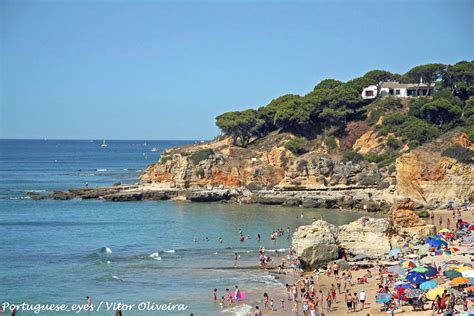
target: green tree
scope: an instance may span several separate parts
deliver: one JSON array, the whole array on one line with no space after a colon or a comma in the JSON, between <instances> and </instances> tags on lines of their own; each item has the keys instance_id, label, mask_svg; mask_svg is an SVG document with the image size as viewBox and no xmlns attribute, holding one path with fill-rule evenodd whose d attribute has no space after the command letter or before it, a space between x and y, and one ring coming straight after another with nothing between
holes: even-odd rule
<instances>
[{"instance_id":1,"label":"green tree","mask_svg":"<svg viewBox=\"0 0 474 316\"><path fill-rule=\"evenodd\" d=\"M260 114L260 118L265 121L264 130L268 132L276 129L277 127L275 124L275 115L278 109L284 104L288 102L291 102L300 98L300 96L292 94L287 94L272 100L269 104L258 109L258 113Z\"/></svg>"},{"instance_id":2,"label":"green tree","mask_svg":"<svg viewBox=\"0 0 474 316\"><path fill-rule=\"evenodd\" d=\"M448 100L444 98L439 98L423 105L421 109L421 113L422 117L432 124L436 124L441 127L445 124L451 124L457 122L462 114L462 110L458 104L452 103Z\"/></svg>"},{"instance_id":3,"label":"green tree","mask_svg":"<svg viewBox=\"0 0 474 316\"><path fill-rule=\"evenodd\" d=\"M420 78L422 78L423 82L427 84L429 87L439 79L443 77L446 67L445 65L441 64L433 63L435 64L428 64L417 66L408 71L404 76L405 80L408 80L412 82L419 82Z\"/></svg>"},{"instance_id":4,"label":"green tree","mask_svg":"<svg viewBox=\"0 0 474 316\"><path fill-rule=\"evenodd\" d=\"M447 66L446 71L443 77L443 86L448 88L457 96L464 100L474 95L474 61L469 62L465 61L462 61L452 65Z\"/></svg>"},{"instance_id":5,"label":"green tree","mask_svg":"<svg viewBox=\"0 0 474 316\"><path fill-rule=\"evenodd\" d=\"M216 124L221 130L224 133L231 136L235 145L240 138L242 146L245 147L247 146L252 136L255 136L261 125L265 123L263 120L258 118L257 111L250 109L249 110L230 112L225 113L220 115L216 118Z\"/></svg>"},{"instance_id":6,"label":"green tree","mask_svg":"<svg viewBox=\"0 0 474 316\"><path fill-rule=\"evenodd\" d=\"M374 85L378 83L374 80L370 78L364 77L358 77L347 82L345 86L350 87L354 89L360 94L362 93L363 89L371 85Z\"/></svg>"},{"instance_id":7,"label":"green tree","mask_svg":"<svg viewBox=\"0 0 474 316\"><path fill-rule=\"evenodd\" d=\"M332 89L343 84L341 81L333 79L326 79L324 80L323 80L315 86L314 90L319 89Z\"/></svg>"},{"instance_id":8,"label":"green tree","mask_svg":"<svg viewBox=\"0 0 474 316\"><path fill-rule=\"evenodd\" d=\"M415 98L410 100L409 105L409 110L408 114L415 117L420 118L422 118L421 109L425 104L430 102L429 98L421 97L419 98Z\"/></svg>"}]
</instances>

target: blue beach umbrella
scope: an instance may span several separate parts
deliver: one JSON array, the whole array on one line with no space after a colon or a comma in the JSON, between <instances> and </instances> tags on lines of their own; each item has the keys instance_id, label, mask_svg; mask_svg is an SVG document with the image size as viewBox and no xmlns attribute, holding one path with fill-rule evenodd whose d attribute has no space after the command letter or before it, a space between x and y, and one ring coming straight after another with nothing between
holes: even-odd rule
<instances>
[{"instance_id":1,"label":"blue beach umbrella","mask_svg":"<svg viewBox=\"0 0 474 316\"><path fill-rule=\"evenodd\" d=\"M386 303L390 301L393 297L392 295L385 293L381 293L376 296L376 301L379 303Z\"/></svg>"},{"instance_id":2,"label":"blue beach umbrella","mask_svg":"<svg viewBox=\"0 0 474 316\"><path fill-rule=\"evenodd\" d=\"M421 273L415 272L411 272L407 274L406 279L408 281L414 284L420 284L426 281L428 279Z\"/></svg>"},{"instance_id":3,"label":"blue beach umbrella","mask_svg":"<svg viewBox=\"0 0 474 316\"><path fill-rule=\"evenodd\" d=\"M437 269L432 266L424 266L424 267L429 270L423 273L423 274L428 277L432 277L436 275L437 275L438 272Z\"/></svg>"},{"instance_id":4,"label":"blue beach umbrella","mask_svg":"<svg viewBox=\"0 0 474 316\"><path fill-rule=\"evenodd\" d=\"M436 288L439 285L434 281L428 280L430 281L426 281L422 283L421 283L419 288L423 290L427 290Z\"/></svg>"},{"instance_id":5,"label":"blue beach umbrella","mask_svg":"<svg viewBox=\"0 0 474 316\"><path fill-rule=\"evenodd\" d=\"M388 257L396 257L400 255L401 253L401 252L400 248L393 248L393 250L392 248L388 254Z\"/></svg>"}]
</instances>

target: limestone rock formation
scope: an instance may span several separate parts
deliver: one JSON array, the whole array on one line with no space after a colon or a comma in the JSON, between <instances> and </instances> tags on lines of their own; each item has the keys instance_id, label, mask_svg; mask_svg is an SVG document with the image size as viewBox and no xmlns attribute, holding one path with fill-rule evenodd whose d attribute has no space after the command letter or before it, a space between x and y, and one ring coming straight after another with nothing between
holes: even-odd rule
<instances>
[{"instance_id":1,"label":"limestone rock formation","mask_svg":"<svg viewBox=\"0 0 474 316\"><path fill-rule=\"evenodd\" d=\"M338 247L335 235L336 227L322 220L318 220L309 225L301 226L296 230L293 236L293 247L296 251L296 255L304 262L311 267L316 267L330 261L338 258Z\"/></svg>"},{"instance_id":2,"label":"limestone rock formation","mask_svg":"<svg viewBox=\"0 0 474 316\"><path fill-rule=\"evenodd\" d=\"M352 255L363 254L371 258L378 258L387 254L391 250L390 238L394 231L389 219L379 219L369 218L367 222L363 218L346 225L340 226L338 230L337 237L339 246L347 253Z\"/></svg>"}]
</instances>

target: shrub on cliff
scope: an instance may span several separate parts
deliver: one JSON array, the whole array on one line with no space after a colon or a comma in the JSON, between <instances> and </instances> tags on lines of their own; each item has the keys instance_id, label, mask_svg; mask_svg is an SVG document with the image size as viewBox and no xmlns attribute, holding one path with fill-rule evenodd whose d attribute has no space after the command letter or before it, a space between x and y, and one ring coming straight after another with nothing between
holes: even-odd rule
<instances>
[{"instance_id":1,"label":"shrub on cliff","mask_svg":"<svg viewBox=\"0 0 474 316\"><path fill-rule=\"evenodd\" d=\"M205 150L198 151L194 153L193 153L188 157L194 164L195 165L199 164L202 161L209 158L210 156L214 154L213 150L211 149L203 149Z\"/></svg>"},{"instance_id":2,"label":"shrub on cliff","mask_svg":"<svg viewBox=\"0 0 474 316\"><path fill-rule=\"evenodd\" d=\"M349 151L345 151L342 156L342 160L343 162L347 162L351 161L352 162L359 162L365 159L364 158L361 154L360 154L355 151L351 150L347 150Z\"/></svg>"},{"instance_id":3,"label":"shrub on cliff","mask_svg":"<svg viewBox=\"0 0 474 316\"><path fill-rule=\"evenodd\" d=\"M306 145L307 142L305 138L301 137L295 137L285 143L284 147L291 152L296 155L301 155L309 151L307 150Z\"/></svg>"},{"instance_id":4,"label":"shrub on cliff","mask_svg":"<svg viewBox=\"0 0 474 316\"><path fill-rule=\"evenodd\" d=\"M365 160L372 163L379 163L386 160L390 159L391 157L392 156L387 153L377 154L373 153L369 152L371 153L367 153L364 157Z\"/></svg>"},{"instance_id":5,"label":"shrub on cliff","mask_svg":"<svg viewBox=\"0 0 474 316\"><path fill-rule=\"evenodd\" d=\"M389 136L386 142L387 146L388 146L394 150L395 150L399 149L402 145L402 143L396 138L392 136Z\"/></svg>"},{"instance_id":6,"label":"shrub on cliff","mask_svg":"<svg viewBox=\"0 0 474 316\"><path fill-rule=\"evenodd\" d=\"M470 141L473 142L474 142L474 125L472 125L468 127L465 130L465 131L468 136Z\"/></svg>"},{"instance_id":7,"label":"shrub on cliff","mask_svg":"<svg viewBox=\"0 0 474 316\"><path fill-rule=\"evenodd\" d=\"M442 152L442 156L453 158L460 162L465 163L473 163L474 152L470 149L457 144L448 148Z\"/></svg>"}]
</instances>

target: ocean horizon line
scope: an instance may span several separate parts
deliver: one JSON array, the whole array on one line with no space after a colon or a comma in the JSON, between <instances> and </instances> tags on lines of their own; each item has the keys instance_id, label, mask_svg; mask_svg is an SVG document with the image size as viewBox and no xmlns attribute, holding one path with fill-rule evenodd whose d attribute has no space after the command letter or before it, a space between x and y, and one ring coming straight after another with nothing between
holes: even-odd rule
<instances>
[{"instance_id":1,"label":"ocean horizon line","mask_svg":"<svg viewBox=\"0 0 474 316\"><path fill-rule=\"evenodd\" d=\"M111 141L152 141L169 142L173 142L177 141L182 142L192 142L204 140L205 142L212 141L209 139L120 139L98 138L0 138L0 141L14 141L18 140L23 141L104 141L102 140Z\"/></svg>"}]
</instances>

